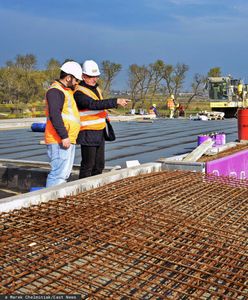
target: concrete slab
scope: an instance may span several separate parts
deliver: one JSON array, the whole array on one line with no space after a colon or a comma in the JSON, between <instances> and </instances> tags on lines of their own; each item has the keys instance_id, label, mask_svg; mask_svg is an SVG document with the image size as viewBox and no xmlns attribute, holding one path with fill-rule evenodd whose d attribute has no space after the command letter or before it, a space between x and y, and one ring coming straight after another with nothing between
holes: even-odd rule
<instances>
[{"instance_id":1,"label":"concrete slab","mask_svg":"<svg viewBox=\"0 0 248 300\"><path fill-rule=\"evenodd\" d=\"M153 123L146 123L134 121L116 122L112 124L116 134L117 139L113 142L107 142L105 154L107 166L119 165L124 168L127 160L138 160L141 164L155 161L160 157L169 157L190 152L197 146L197 136L201 134L206 134L212 132L226 132L227 143L237 139L237 119L228 119L220 121L197 122L185 119L155 119ZM34 132L24 127L23 129L5 130L0 130L0 157L3 159L16 159L48 162L46 146L38 144L44 137L44 133ZM81 154L80 147L78 144L76 148L75 164L79 164L81 160Z\"/></svg>"},{"instance_id":2,"label":"concrete slab","mask_svg":"<svg viewBox=\"0 0 248 300\"><path fill-rule=\"evenodd\" d=\"M134 167L124 169L120 170L116 170L103 174L67 183L54 187L48 188L16 196L5 198L0 200L0 212L6 212L27 207L52 200L56 200L56 199L70 195L76 195L84 191L88 190L108 184L125 178L147 173L156 172L161 170L161 163L147 163L142 165Z\"/></svg>"},{"instance_id":3,"label":"concrete slab","mask_svg":"<svg viewBox=\"0 0 248 300\"><path fill-rule=\"evenodd\" d=\"M9 119L2 119L0 125L0 130L3 129L7 129L22 128L29 127L33 124L31 123L44 123L46 122L46 118L44 117L39 117L35 118L29 118ZM140 115L117 115L113 116L109 115L111 122L126 121L124 122L131 121L142 120L146 116ZM150 118L149 116L146 118Z\"/></svg>"}]
</instances>

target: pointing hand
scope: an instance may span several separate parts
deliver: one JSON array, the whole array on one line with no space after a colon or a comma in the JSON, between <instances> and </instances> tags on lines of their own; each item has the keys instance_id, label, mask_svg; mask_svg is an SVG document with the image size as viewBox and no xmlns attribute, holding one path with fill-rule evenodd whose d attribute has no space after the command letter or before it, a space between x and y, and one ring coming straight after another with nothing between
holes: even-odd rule
<instances>
[{"instance_id":1,"label":"pointing hand","mask_svg":"<svg viewBox=\"0 0 248 300\"><path fill-rule=\"evenodd\" d=\"M131 100L122 98L118 98L117 100L117 104L124 107L125 106L129 103L127 102L131 102Z\"/></svg>"}]
</instances>

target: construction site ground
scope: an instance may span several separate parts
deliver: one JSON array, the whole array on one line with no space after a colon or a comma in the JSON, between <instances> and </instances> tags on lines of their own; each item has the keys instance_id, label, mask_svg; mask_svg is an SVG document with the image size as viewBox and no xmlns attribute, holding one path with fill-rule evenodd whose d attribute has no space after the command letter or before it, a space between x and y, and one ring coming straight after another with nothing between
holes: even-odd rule
<instances>
[{"instance_id":1,"label":"construction site ground","mask_svg":"<svg viewBox=\"0 0 248 300\"><path fill-rule=\"evenodd\" d=\"M215 177L201 173L180 171L164 171L124 179L80 194L17 210L0 214L0 294L80 294L83 299L229 299L241 300L248 299L248 181L241 181L230 178Z\"/></svg>"},{"instance_id":2,"label":"construction site ground","mask_svg":"<svg viewBox=\"0 0 248 300\"><path fill-rule=\"evenodd\" d=\"M197 139L198 135L207 134L214 132L225 132L227 142L233 142L238 138L237 127L237 119L229 119L213 121L195 121L187 119L158 119L151 122L130 121L122 121L111 122L117 137L114 142L107 142L105 154L106 162L106 166L114 166L119 165L126 168L126 161L133 160L139 160L140 163L144 163L156 161L159 157L170 157L190 152L197 147ZM48 161L46 145L40 143L44 138L44 134L40 132L32 132L30 127L25 128L6 130L0 130L0 155L1 159L11 159L44 162ZM80 164L81 158L81 153L80 146L77 144L75 159L75 164ZM16 120L16 124L20 123Z\"/></svg>"}]
</instances>

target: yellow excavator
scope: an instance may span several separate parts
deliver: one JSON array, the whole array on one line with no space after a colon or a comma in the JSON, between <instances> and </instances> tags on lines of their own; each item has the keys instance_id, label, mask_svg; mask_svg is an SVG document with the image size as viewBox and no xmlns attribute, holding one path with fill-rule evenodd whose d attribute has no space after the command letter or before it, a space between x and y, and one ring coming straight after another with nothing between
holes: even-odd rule
<instances>
[{"instance_id":1,"label":"yellow excavator","mask_svg":"<svg viewBox=\"0 0 248 300\"><path fill-rule=\"evenodd\" d=\"M225 117L229 118L232 117L236 117L237 109L241 107L247 107L248 102L247 95L247 89L248 85L243 83L241 79L233 79L230 75L225 77L208 77L207 83L207 87L209 96L210 106L213 111L219 111L225 113Z\"/></svg>"}]
</instances>

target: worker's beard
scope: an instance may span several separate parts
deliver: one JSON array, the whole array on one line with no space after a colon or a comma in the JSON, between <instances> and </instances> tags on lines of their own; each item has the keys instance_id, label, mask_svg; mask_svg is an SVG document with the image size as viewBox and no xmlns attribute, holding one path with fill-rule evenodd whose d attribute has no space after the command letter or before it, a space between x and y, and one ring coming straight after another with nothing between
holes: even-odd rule
<instances>
[{"instance_id":1,"label":"worker's beard","mask_svg":"<svg viewBox=\"0 0 248 300\"><path fill-rule=\"evenodd\" d=\"M67 87L71 89L71 90L75 90L76 85L73 84L73 79L69 80L71 81L68 81Z\"/></svg>"}]
</instances>

